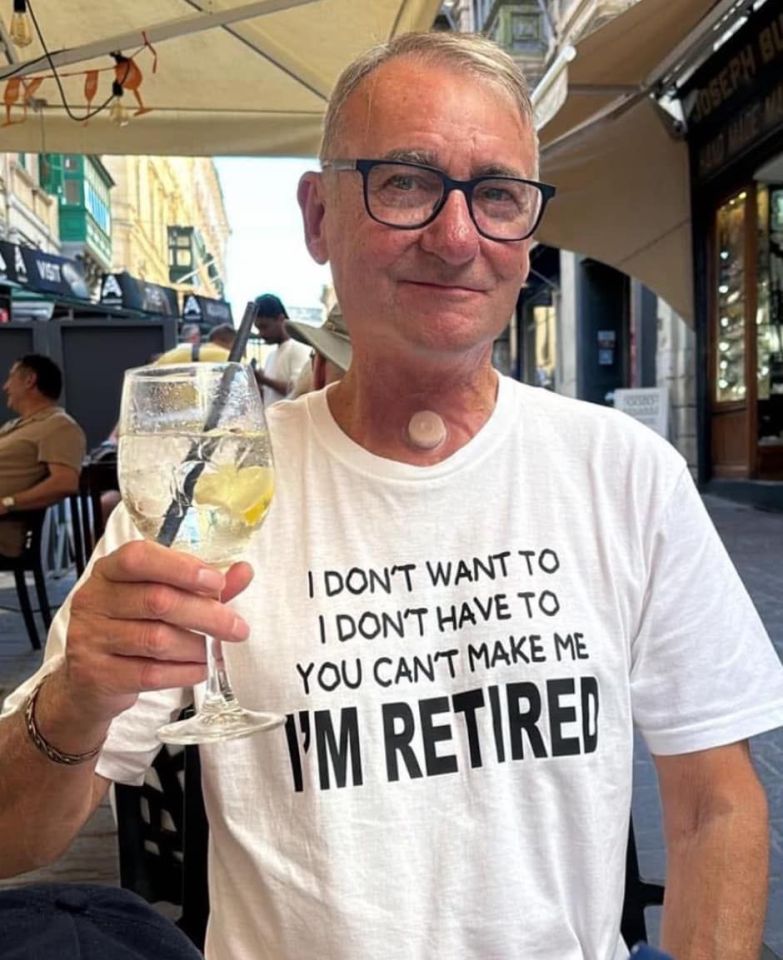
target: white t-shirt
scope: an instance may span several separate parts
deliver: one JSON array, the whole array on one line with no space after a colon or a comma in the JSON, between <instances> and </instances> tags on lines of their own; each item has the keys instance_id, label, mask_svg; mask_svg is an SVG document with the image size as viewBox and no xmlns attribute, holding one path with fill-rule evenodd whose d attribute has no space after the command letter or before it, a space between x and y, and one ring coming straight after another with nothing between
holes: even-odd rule
<instances>
[{"instance_id":1,"label":"white t-shirt","mask_svg":"<svg viewBox=\"0 0 783 960\"><path fill-rule=\"evenodd\" d=\"M310 353L310 348L298 341L289 339L279 344L267 357L264 366L264 374L271 379L280 380L293 384L305 364L309 361ZM288 393L281 393L268 386L263 386L263 402L268 406L284 399Z\"/></svg>"},{"instance_id":2,"label":"white t-shirt","mask_svg":"<svg viewBox=\"0 0 783 960\"><path fill-rule=\"evenodd\" d=\"M619 934L631 785L633 722L656 754L683 753L736 741L783 723L783 669L712 526L680 456L654 433L623 414L500 379L496 410L472 441L438 466L418 467L376 457L349 440L334 423L322 391L274 408L269 415L278 473L275 501L248 554L257 576L235 605L255 630L247 644L226 646L226 658L241 703L288 714L288 726L245 739L201 748L205 798L211 826L208 960L610 960L626 956ZM156 751L155 729L178 712L186 694L172 691L144 696L114 723L97 770L105 777L138 784ZM103 550L133 535L126 515L119 509L111 519ZM67 604L53 626L46 663L62 649Z\"/></svg>"}]
</instances>

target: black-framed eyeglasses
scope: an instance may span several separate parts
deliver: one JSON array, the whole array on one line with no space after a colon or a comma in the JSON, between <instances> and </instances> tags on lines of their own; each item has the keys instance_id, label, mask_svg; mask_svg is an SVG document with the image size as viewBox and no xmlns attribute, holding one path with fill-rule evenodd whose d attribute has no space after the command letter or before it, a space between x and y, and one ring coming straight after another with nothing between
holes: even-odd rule
<instances>
[{"instance_id":1,"label":"black-framed eyeglasses","mask_svg":"<svg viewBox=\"0 0 783 960\"><path fill-rule=\"evenodd\" d=\"M344 160L336 159L322 162L322 168L338 171L357 171L362 175L365 207L369 216L379 223L399 229L416 229L429 225L438 215L454 190L463 193L472 219L479 233L487 239L504 242L520 241L531 236L540 222L547 203L556 193L554 186L535 181L507 176L480 176L465 181L449 177L439 169L418 163L368 159Z\"/></svg>"}]
</instances>

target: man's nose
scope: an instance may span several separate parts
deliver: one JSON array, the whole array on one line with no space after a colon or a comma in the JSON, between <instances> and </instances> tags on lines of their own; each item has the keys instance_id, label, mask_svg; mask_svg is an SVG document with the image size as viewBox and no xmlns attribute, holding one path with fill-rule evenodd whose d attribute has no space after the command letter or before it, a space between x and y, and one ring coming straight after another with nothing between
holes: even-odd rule
<instances>
[{"instance_id":1,"label":"man's nose","mask_svg":"<svg viewBox=\"0 0 783 960\"><path fill-rule=\"evenodd\" d=\"M479 249L480 236L471 216L466 195L458 190L452 190L434 221L424 228L419 242L424 250L451 264L458 265L469 261L475 257Z\"/></svg>"}]
</instances>

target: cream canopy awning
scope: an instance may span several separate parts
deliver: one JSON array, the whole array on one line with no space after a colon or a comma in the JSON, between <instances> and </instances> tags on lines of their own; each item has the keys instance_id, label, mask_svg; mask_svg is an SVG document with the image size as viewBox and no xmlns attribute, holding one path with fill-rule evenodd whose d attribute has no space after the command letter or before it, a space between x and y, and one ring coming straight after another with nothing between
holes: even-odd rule
<instances>
[{"instance_id":1,"label":"cream canopy awning","mask_svg":"<svg viewBox=\"0 0 783 960\"><path fill-rule=\"evenodd\" d=\"M362 50L402 33L432 27L441 0L175 0L36 0L32 5L45 42L59 71L69 108L78 117L88 112L85 88L89 71L99 70L92 108L109 98L114 77L112 50L132 57L144 76L137 90L148 113L134 117L125 128L111 123L105 110L85 124L68 119L50 66L37 39L30 47L15 48L0 29L0 59L5 45L6 63L0 66L0 109L4 120L9 99L11 126L0 126L0 150L110 154L243 155L309 156L317 153L322 118L328 94L342 68ZM26 84L40 76L47 77L27 92L34 105L23 122L24 88L7 82L21 76ZM131 113L139 107L132 89L126 89L122 101ZM7 0L2 14L7 24L12 2Z\"/></svg>"},{"instance_id":2,"label":"cream canopy awning","mask_svg":"<svg viewBox=\"0 0 783 960\"><path fill-rule=\"evenodd\" d=\"M727 4L708 0L643 0L578 43L573 60L567 66L568 94L562 107L541 130L541 179L554 184L558 191L537 234L542 243L590 256L635 277L668 302L690 324L693 317L690 187L687 145L670 118L658 106L652 95L658 81L705 44Z\"/></svg>"}]
</instances>

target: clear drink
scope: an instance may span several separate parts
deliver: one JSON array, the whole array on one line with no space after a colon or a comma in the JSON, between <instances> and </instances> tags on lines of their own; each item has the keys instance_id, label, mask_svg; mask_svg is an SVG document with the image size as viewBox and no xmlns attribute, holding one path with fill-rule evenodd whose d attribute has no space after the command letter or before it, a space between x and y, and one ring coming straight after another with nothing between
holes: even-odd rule
<instances>
[{"instance_id":1,"label":"clear drink","mask_svg":"<svg viewBox=\"0 0 783 960\"><path fill-rule=\"evenodd\" d=\"M136 433L121 438L119 446L120 485L125 505L137 529L147 539L156 539L172 503L178 504L180 521L171 545L175 549L194 554L206 562L224 568L236 560L247 544L251 535L261 524L270 506L274 490L270 443L267 432L214 431L203 434L176 432Z\"/></svg>"}]
</instances>

